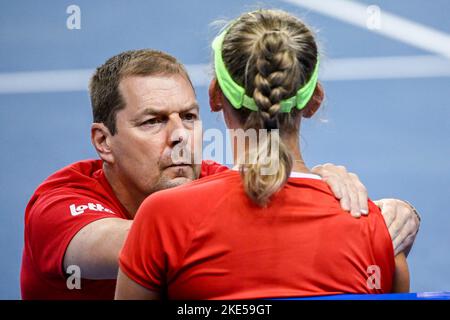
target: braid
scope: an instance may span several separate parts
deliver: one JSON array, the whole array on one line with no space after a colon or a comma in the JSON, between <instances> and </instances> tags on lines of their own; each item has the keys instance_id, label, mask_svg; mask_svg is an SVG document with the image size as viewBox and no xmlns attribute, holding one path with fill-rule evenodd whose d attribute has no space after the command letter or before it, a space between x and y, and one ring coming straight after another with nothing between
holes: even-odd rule
<instances>
[{"instance_id":1,"label":"braid","mask_svg":"<svg viewBox=\"0 0 450 320\"><path fill-rule=\"evenodd\" d=\"M265 206L269 201L270 197L283 187L287 180L292 169L292 158L290 152L279 136L279 132L284 133L292 133L298 130L298 118L300 111L295 109L288 113L281 112L281 101L295 95L297 90L311 77L317 58L317 47L312 33L300 20L285 12L277 10L260 10L243 15L232 24L224 39L222 49L222 56L227 69L234 80L245 88L246 95L252 97L257 105L258 111L253 111L243 108L233 111L246 129L258 130L258 148L249 150L244 159L247 159L249 153L256 154L256 163L244 164L240 166L241 175L245 192L253 202L260 206ZM260 129L268 129L266 134L261 134Z\"/></svg>"},{"instance_id":2,"label":"braid","mask_svg":"<svg viewBox=\"0 0 450 320\"><path fill-rule=\"evenodd\" d=\"M270 31L263 34L259 41L255 45L251 59L254 59L255 72L253 97L260 111L258 115L261 119L263 124L262 128L266 128L271 119L277 121L277 116L280 109L280 102L295 91L299 76L300 71L299 64L294 52L290 47L288 34L282 31ZM279 128L277 123L276 128Z\"/></svg>"}]
</instances>

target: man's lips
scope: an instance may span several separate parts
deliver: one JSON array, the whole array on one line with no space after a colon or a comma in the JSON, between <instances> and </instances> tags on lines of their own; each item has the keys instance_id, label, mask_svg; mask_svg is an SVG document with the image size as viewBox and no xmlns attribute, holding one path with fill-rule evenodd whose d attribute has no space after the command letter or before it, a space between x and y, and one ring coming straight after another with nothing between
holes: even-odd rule
<instances>
[{"instance_id":1,"label":"man's lips","mask_svg":"<svg viewBox=\"0 0 450 320\"><path fill-rule=\"evenodd\" d=\"M166 173L166 174L173 175L174 173L175 177L182 177L187 178L189 175L192 170L193 172L193 168L191 165L185 164L173 164L168 166L164 169Z\"/></svg>"},{"instance_id":2,"label":"man's lips","mask_svg":"<svg viewBox=\"0 0 450 320\"><path fill-rule=\"evenodd\" d=\"M172 168L172 167L176 168L181 167L186 167L191 165L185 163L181 163L179 164L172 164L166 167L167 168Z\"/></svg>"}]
</instances>

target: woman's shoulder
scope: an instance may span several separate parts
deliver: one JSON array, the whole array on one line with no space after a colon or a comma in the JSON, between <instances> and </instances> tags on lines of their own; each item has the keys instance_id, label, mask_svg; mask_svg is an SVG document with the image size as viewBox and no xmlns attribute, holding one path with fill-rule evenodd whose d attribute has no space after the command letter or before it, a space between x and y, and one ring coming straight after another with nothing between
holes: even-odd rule
<instances>
[{"instance_id":1,"label":"woman's shoulder","mask_svg":"<svg viewBox=\"0 0 450 320\"><path fill-rule=\"evenodd\" d=\"M237 189L242 187L239 173L231 170L227 170L210 176L199 179L177 187L156 192L145 199L140 210L153 211L159 216L169 215L173 218L175 216L180 216L184 218L188 216L192 216L216 203L221 199L228 196L230 192L236 192Z\"/></svg>"}]
</instances>

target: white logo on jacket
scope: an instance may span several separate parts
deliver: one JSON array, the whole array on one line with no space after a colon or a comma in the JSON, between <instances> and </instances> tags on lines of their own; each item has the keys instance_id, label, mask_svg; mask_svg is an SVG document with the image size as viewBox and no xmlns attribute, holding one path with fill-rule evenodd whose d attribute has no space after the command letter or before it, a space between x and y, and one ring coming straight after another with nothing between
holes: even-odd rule
<instances>
[{"instance_id":1,"label":"white logo on jacket","mask_svg":"<svg viewBox=\"0 0 450 320\"><path fill-rule=\"evenodd\" d=\"M74 203L69 206L70 212L72 216L76 216L84 213L88 209L93 211L106 212L113 214L116 214L111 210L109 209L104 207L100 204L89 203L86 205L80 205L76 206Z\"/></svg>"}]
</instances>

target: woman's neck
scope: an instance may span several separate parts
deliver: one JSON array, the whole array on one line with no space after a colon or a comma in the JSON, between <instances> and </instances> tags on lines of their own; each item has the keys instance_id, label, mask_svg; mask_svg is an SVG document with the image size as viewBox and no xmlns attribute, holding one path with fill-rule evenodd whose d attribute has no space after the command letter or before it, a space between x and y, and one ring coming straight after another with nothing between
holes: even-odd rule
<instances>
[{"instance_id":1,"label":"woman's neck","mask_svg":"<svg viewBox=\"0 0 450 320\"><path fill-rule=\"evenodd\" d=\"M290 137L284 137L282 141L290 152L293 162L292 171L303 173L311 173L311 172L306 165L303 159L300 149L299 141L297 136ZM238 149L236 145L234 147L234 168L238 168L240 161L238 161ZM248 145L246 145L245 151L245 155L248 151Z\"/></svg>"},{"instance_id":2,"label":"woman's neck","mask_svg":"<svg viewBox=\"0 0 450 320\"><path fill-rule=\"evenodd\" d=\"M288 150L290 150L293 162L292 171L304 173L311 173L311 172L306 165L303 159L300 149L299 140L298 142L298 137L295 137L295 138L283 140Z\"/></svg>"}]
</instances>

